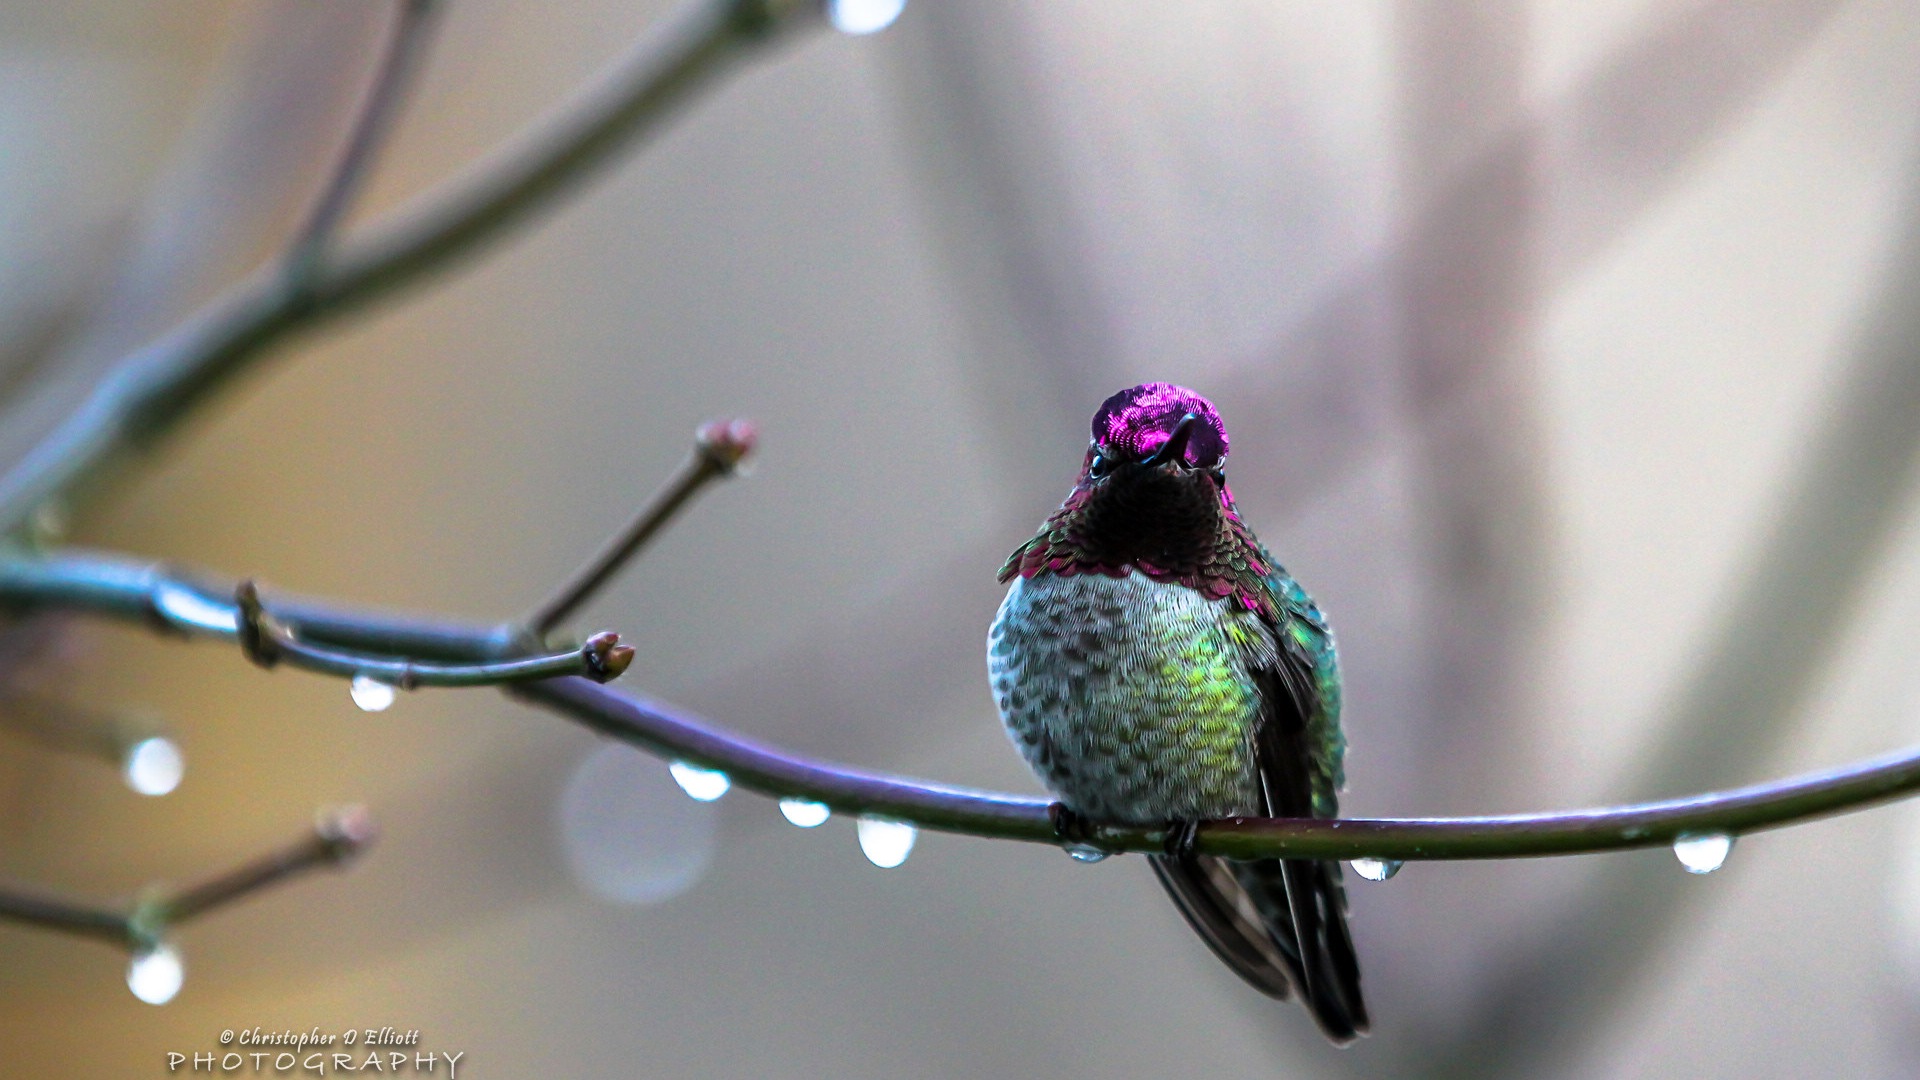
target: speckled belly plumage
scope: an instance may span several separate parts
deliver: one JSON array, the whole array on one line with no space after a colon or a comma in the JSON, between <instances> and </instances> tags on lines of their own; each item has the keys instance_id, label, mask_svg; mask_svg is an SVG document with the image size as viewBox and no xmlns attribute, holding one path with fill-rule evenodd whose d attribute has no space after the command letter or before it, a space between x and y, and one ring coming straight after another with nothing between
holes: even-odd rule
<instances>
[{"instance_id":1,"label":"speckled belly plumage","mask_svg":"<svg viewBox=\"0 0 1920 1080\"><path fill-rule=\"evenodd\" d=\"M1261 801L1250 740L1260 707L1258 689L1248 672L1249 636L1265 633L1245 614L1189 588L1132 574L1117 578L1095 573L1060 576L1045 572L1013 581L989 634L988 664L993 690L1008 734L1042 781L1073 810L1094 819L1146 823L1260 813Z\"/></svg>"}]
</instances>

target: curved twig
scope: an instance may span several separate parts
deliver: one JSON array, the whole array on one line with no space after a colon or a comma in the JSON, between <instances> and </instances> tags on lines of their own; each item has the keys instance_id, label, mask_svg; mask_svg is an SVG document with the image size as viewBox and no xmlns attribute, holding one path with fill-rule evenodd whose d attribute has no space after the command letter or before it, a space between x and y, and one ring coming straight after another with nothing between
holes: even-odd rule
<instances>
[{"instance_id":1,"label":"curved twig","mask_svg":"<svg viewBox=\"0 0 1920 1080\"><path fill-rule=\"evenodd\" d=\"M1198 829L1196 850L1242 858L1277 856L1427 860L1532 857L1663 846L1692 834L1741 833L1778 827L1920 793L1920 750L1829 771L1711 794L1595 810L1487 817L1317 820L1244 818L1209 823ZM840 812L899 819L937 830L994 838L1057 844L1044 799L966 789L811 761L733 734L685 713L574 677L512 685L511 693L598 731L669 758L727 772L735 781L762 794L816 800ZM238 641L239 611L209 587L162 567L133 565L110 557L70 554L0 558L0 607L88 612L155 623L157 609L172 612L156 625ZM352 648L404 640L431 643L440 655L490 663L512 639L496 628L437 625L309 603L275 605L279 612L299 611L304 634L324 625L329 643ZM1157 851L1165 842L1164 828L1097 825L1085 838L1113 851Z\"/></svg>"},{"instance_id":2,"label":"curved twig","mask_svg":"<svg viewBox=\"0 0 1920 1080\"><path fill-rule=\"evenodd\" d=\"M475 663L435 663L412 659L343 652L302 642L289 627L265 611L253 581L243 581L235 590L235 637L248 659L268 669L283 661L308 671L349 678L367 677L407 690L422 686L461 687L500 685L565 676L585 676L597 682L608 682L626 671L634 656L632 647L620 645L617 633L596 633L578 648L554 654Z\"/></svg>"}]
</instances>

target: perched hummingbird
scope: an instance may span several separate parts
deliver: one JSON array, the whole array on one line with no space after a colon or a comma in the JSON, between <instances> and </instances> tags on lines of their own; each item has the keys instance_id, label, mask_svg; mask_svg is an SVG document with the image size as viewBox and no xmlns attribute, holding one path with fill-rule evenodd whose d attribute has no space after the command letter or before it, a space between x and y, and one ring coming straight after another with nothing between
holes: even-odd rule
<instances>
[{"instance_id":1,"label":"perched hummingbird","mask_svg":"<svg viewBox=\"0 0 1920 1080\"><path fill-rule=\"evenodd\" d=\"M1368 1030L1338 862L1297 859L1234 861L1191 851L1191 822L1232 816L1335 817L1345 743L1339 724L1340 686L1333 637L1317 605L1270 555L1239 517L1224 474L1229 440L1214 405L1192 390L1156 381L1121 391L1104 402L1092 420L1092 441L1075 484L1059 510L1009 558L998 577L1012 583L989 633L988 668L1008 736L1059 801L1055 819L1065 835L1087 821L1178 826L1167 854L1150 856L1154 870L1186 919L1220 958L1249 984L1277 999L1298 996L1329 1039L1343 1044Z\"/></svg>"}]
</instances>

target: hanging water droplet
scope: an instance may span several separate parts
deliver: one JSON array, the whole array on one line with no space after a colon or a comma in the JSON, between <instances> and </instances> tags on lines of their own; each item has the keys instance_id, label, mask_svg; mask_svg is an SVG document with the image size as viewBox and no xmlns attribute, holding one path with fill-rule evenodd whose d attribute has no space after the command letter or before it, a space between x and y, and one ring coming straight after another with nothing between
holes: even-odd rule
<instances>
[{"instance_id":1,"label":"hanging water droplet","mask_svg":"<svg viewBox=\"0 0 1920 1080\"><path fill-rule=\"evenodd\" d=\"M827 7L829 20L835 29L847 34L858 35L870 34L885 29L898 19L908 0L829 0Z\"/></svg>"},{"instance_id":2,"label":"hanging water droplet","mask_svg":"<svg viewBox=\"0 0 1920 1080\"><path fill-rule=\"evenodd\" d=\"M123 766L123 777L130 788L141 795L160 796L168 794L178 786L184 774L184 758L177 745L167 738L154 735L134 743L127 751Z\"/></svg>"},{"instance_id":3,"label":"hanging water droplet","mask_svg":"<svg viewBox=\"0 0 1920 1080\"><path fill-rule=\"evenodd\" d=\"M1367 880L1378 882L1387 880L1398 874L1404 863L1400 860L1370 858L1364 857L1351 860L1349 864L1357 875Z\"/></svg>"},{"instance_id":4,"label":"hanging water droplet","mask_svg":"<svg viewBox=\"0 0 1920 1080\"><path fill-rule=\"evenodd\" d=\"M1089 844L1077 843L1070 843L1063 846L1067 854L1075 860L1084 863L1096 863L1107 858L1111 853Z\"/></svg>"},{"instance_id":5,"label":"hanging water droplet","mask_svg":"<svg viewBox=\"0 0 1920 1080\"><path fill-rule=\"evenodd\" d=\"M393 704L397 696L395 687L365 675L358 675L353 678L350 687L350 693L353 701L360 709L370 712L384 711Z\"/></svg>"},{"instance_id":6,"label":"hanging water droplet","mask_svg":"<svg viewBox=\"0 0 1920 1080\"><path fill-rule=\"evenodd\" d=\"M779 808L784 817L791 823L802 828L814 828L828 820L830 816L830 810L825 804L798 798L784 798L779 801Z\"/></svg>"},{"instance_id":7,"label":"hanging water droplet","mask_svg":"<svg viewBox=\"0 0 1920 1080\"><path fill-rule=\"evenodd\" d=\"M858 838L862 851L873 864L882 868L895 868L905 862L916 841L917 829L911 824L874 818L860 817L857 823Z\"/></svg>"},{"instance_id":8,"label":"hanging water droplet","mask_svg":"<svg viewBox=\"0 0 1920 1080\"><path fill-rule=\"evenodd\" d=\"M184 968L180 955L168 944L163 943L136 952L130 961L127 974L127 984L132 993L143 1002L161 1006L172 1000L181 988L184 980Z\"/></svg>"},{"instance_id":9,"label":"hanging water droplet","mask_svg":"<svg viewBox=\"0 0 1920 1080\"><path fill-rule=\"evenodd\" d=\"M716 805L691 801L659 766L659 761L625 744L606 741L579 763L556 804L561 843L574 879L590 896L621 905L657 905L687 892L701 881L713 862L720 812Z\"/></svg>"},{"instance_id":10,"label":"hanging water droplet","mask_svg":"<svg viewBox=\"0 0 1920 1080\"><path fill-rule=\"evenodd\" d=\"M683 762L673 762L669 767L672 777L689 797L701 802L711 802L719 799L731 788L730 778L723 772L703 768Z\"/></svg>"},{"instance_id":11,"label":"hanging water droplet","mask_svg":"<svg viewBox=\"0 0 1920 1080\"><path fill-rule=\"evenodd\" d=\"M1723 833L1691 834L1678 838L1673 845L1674 854L1688 872L1696 874L1707 874L1719 869L1724 863L1730 852L1734 842L1734 837Z\"/></svg>"}]
</instances>

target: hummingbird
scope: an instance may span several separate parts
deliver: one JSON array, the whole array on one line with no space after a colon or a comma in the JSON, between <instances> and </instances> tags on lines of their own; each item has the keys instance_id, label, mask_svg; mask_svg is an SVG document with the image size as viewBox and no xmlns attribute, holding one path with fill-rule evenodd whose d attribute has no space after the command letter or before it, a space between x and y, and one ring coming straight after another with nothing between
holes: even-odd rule
<instances>
[{"instance_id":1,"label":"hummingbird","mask_svg":"<svg viewBox=\"0 0 1920 1080\"><path fill-rule=\"evenodd\" d=\"M1198 821L1237 816L1334 817L1344 777L1338 665L1332 633L1318 606L1262 545L1240 516L1226 481L1227 434L1214 404L1191 389L1152 381L1115 393L1098 408L1080 473L1061 507L1005 562L998 579L1011 584L988 635L988 669L995 699L1009 738L1054 797L1053 821L1069 845L1092 822L1169 826L1169 848L1148 860L1177 908L1212 951L1246 982L1275 999L1298 998L1330 1041L1344 1045L1369 1029L1338 862L1301 859L1230 860L1193 851L1194 826Z\"/></svg>"}]
</instances>

